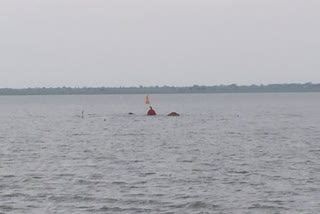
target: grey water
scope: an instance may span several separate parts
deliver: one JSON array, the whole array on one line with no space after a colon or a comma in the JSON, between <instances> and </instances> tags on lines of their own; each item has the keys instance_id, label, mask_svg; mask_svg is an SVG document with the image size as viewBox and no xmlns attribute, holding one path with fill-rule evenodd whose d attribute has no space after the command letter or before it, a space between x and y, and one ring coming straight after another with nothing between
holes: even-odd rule
<instances>
[{"instance_id":1,"label":"grey water","mask_svg":"<svg viewBox=\"0 0 320 214\"><path fill-rule=\"evenodd\" d=\"M87 213L122 213L126 214L139 213L184 213L320 213L320 93L279 93L275 94L221 94L149 95L151 103L158 116L146 116L148 107L144 102L145 95L54 96L0 96L0 213L9 214L30 213L34 214ZM173 111L180 113L181 117L169 117L165 115Z\"/></svg>"}]
</instances>

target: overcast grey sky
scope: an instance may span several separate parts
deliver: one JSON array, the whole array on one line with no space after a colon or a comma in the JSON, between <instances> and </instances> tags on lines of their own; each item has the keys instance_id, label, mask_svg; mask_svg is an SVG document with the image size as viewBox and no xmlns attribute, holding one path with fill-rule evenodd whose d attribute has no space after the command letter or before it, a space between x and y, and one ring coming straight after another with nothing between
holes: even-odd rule
<instances>
[{"instance_id":1,"label":"overcast grey sky","mask_svg":"<svg viewBox=\"0 0 320 214\"><path fill-rule=\"evenodd\" d=\"M2 0L0 6L0 88L7 87L21 88L25 87L92 86L135 86L168 85L181 86L197 84L201 85L238 84L257 84L297 82L310 82L320 83L320 0L314 0L6 0Z\"/></svg>"}]
</instances>

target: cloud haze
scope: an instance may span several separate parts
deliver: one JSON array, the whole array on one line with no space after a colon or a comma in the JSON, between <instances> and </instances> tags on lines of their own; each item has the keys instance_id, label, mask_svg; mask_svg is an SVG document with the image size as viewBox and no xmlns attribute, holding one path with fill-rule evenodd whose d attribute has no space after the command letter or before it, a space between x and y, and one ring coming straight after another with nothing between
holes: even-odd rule
<instances>
[{"instance_id":1,"label":"cloud haze","mask_svg":"<svg viewBox=\"0 0 320 214\"><path fill-rule=\"evenodd\" d=\"M303 1L299 0L227 0L223 1L213 0L88 0L12 0L3 2L0 8L0 88L7 87L19 88L23 87L92 86L109 86L170 85L181 86L197 84L201 85L278 83L297 82L320 82L320 12L320 1L316 0Z\"/></svg>"}]
</instances>

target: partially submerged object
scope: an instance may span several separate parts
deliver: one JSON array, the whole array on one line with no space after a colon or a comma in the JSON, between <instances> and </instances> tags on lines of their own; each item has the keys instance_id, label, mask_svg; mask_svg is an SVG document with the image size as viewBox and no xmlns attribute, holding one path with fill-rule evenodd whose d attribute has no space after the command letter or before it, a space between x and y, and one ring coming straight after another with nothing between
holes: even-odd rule
<instances>
[{"instance_id":1,"label":"partially submerged object","mask_svg":"<svg viewBox=\"0 0 320 214\"><path fill-rule=\"evenodd\" d=\"M172 112L167 115L169 116L179 116L181 115L175 112Z\"/></svg>"},{"instance_id":2,"label":"partially submerged object","mask_svg":"<svg viewBox=\"0 0 320 214\"><path fill-rule=\"evenodd\" d=\"M147 111L147 115L152 115L150 116L155 115L156 115L156 113L152 107L150 105L149 109L150 108L148 112Z\"/></svg>"}]
</instances>

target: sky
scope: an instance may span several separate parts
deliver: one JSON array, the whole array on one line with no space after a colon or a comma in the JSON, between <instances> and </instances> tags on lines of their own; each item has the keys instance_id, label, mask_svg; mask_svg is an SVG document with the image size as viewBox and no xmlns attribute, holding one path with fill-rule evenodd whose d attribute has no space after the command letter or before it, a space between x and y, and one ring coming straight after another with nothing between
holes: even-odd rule
<instances>
[{"instance_id":1,"label":"sky","mask_svg":"<svg viewBox=\"0 0 320 214\"><path fill-rule=\"evenodd\" d=\"M11 0L1 2L0 13L0 88L53 87L98 87L157 86L176 86L233 84L244 85L259 84L320 82L320 0L89 0Z\"/></svg>"}]
</instances>

